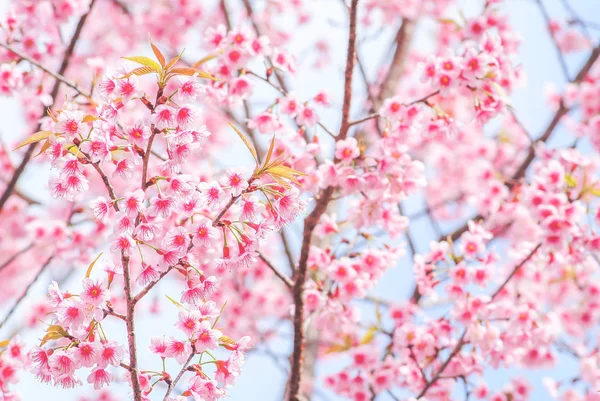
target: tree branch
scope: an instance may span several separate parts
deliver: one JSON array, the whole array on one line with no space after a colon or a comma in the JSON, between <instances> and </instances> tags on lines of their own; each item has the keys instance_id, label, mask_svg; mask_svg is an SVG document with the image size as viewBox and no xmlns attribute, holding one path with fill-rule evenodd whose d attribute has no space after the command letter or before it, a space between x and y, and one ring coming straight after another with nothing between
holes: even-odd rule
<instances>
[{"instance_id":1,"label":"tree branch","mask_svg":"<svg viewBox=\"0 0 600 401\"><path fill-rule=\"evenodd\" d=\"M92 11L95 0L91 0L88 11L84 14L80 18L70 42L69 45L65 51L62 62L57 74L63 76L68 67L76 45L80 36L86 21ZM20 164L15 170L0 199L0 213L11 195L15 187L18 180L22 174L26 166L33 155L38 143L32 143L28 148ZM57 95L62 81L58 79L56 79L51 93L52 105L56 102ZM41 124L38 124L35 133L41 129ZM47 109L44 106L42 113Z\"/></svg>"},{"instance_id":2,"label":"tree branch","mask_svg":"<svg viewBox=\"0 0 600 401\"><path fill-rule=\"evenodd\" d=\"M293 287L293 283L291 279L284 274L267 259L266 259L262 253L259 253L259 257L273 272L287 287L291 289Z\"/></svg>"},{"instance_id":3,"label":"tree branch","mask_svg":"<svg viewBox=\"0 0 600 401\"><path fill-rule=\"evenodd\" d=\"M176 377L168 386L167 392L166 393L163 399L163 401L167 401L172 391L176 386L179 381L180 381L187 369L187 367L193 358L195 354L192 350L191 354L183 365L180 371Z\"/></svg>"},{"instance_id":4,"label":"tree branch","mask_svg":"<svg viewBox=\"0 0 600 401\"><path fill-rule=\"evenodd\" d=\"M79 94L85 97L90 98L91 94L88 93L81 89L76 83L72 82L67 78L60 73L53 72L25 54L19 51L4 43L0 43L0 47L2 47L17 55L21 59L25 60L36 67L45 72L57 80L63 83L69 87L73 89Z\"/></svg>"},{"instance_id":5,"label":"tree branch","mask_svg":"<svg viewBox=\"0 0 600 401\"><path fill-rule=\"evenodd\" d=\"M563 74L566 80L570 82L570 76L567 64L564 55L559 46L551 30L550 25L551 20L547 10L543 4L542 0L536 0L537 3L543 18L544 18L546 26L552 42L555 48Z\"/></svg>"},{"instance_id":6,"label":"tree branch","mask_svg":"<svg viewBox=\"0 0 600 401\"><path fill-rule=\"evenodd\" d=\"M384 100L394 95L398 83L404 70L404 62L408 53L414 32L414 29L416 24L414 20L404 19L396 36L396 47L392 61L390 65L389 70L381 86L381 89L377 97L377 101L374 105L375 110L379 108Z\"/></svg>"},{"instance_id":7,"label":"tree branch","mask_svg":"<svg viewBox=\"0 0 600 401\"><path fill-rule=\"evenodd\" d=\"M321 216L325 212L334 192L334 187L330 186L323 190L316 202L315 208L305 220L301 252L297 270L294 278L293 297L295 307L293 320L294 328L294 335L293 352L291 358L291 370L289 384L289 401L299 401L301 392L300 390L304 358L305 334L303 329L304 323L304 301L303 296L307 270L307 263L311 244L312 234ZM358 0L352 0L351 5L349 23L349 34L345 73L344 95L342 111L342 120L339 134L335 141L343 140L347 137L350 126L349 120L352 97L352 83L356 54L356 37Z\"/></svg>"},{"instance_id":8,"label":"tree branch","mask_svg":"<svg viewBox=\"0 0 600 401\"><path fill-rule=\"evenodd\" d=\"M138 369L136 343L135 320L135 303L132 294L130 267L129 265L130 259L122 253L121 259L124 277L124 285L126 301L126 324L128 344L130 373L133 392L134 401L143 401L142 392L138 375Z\"/></svg>"},{"instance_id":9,"label":"tree branch","mask_svg":"<svg viewBox=\"0 0 600 401\"><path fill-rule=\"evenodd\" d=\"M20 256L30 250L34 245L34 243L30 243L29 245L19 251L18 251L10 257L4 262L0 265L0 272L4 269Z\"/></svg>"},{"instance_id":10,"label":"tree branch","mask_svg":"<svg viewBox=\"0 0 600 401\"><path fill-rule=\"evenodd\" d=\"M54 256L50 256L42 266L38 272L27 286L25 290L22 295L18 298L14 304L0 324L0 331L7 322L14 313L20 304L26 297L28 293L31 288L37 281L41 276L51 262Z\"/></svg>"}]
</instances>

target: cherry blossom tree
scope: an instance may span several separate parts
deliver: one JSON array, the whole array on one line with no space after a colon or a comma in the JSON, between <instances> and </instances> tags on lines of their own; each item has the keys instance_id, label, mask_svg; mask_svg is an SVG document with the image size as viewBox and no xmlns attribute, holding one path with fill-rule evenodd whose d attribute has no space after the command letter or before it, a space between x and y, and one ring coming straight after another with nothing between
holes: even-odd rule
<instances>
[{"instance_id":1,"label":"cherry blossom tree","mask_svg":"<svg viewBox=\"0 0 600 401\"><path fill-rule=\"evenodd\" d=\"M209 401L230 397L248 359L265 354L286 378L278 398L284 400L464 400L521 401L536 399L532 388L543 385L546 398L567 401L600 401L600 355L597 330L600 319L600 180L597 154L600 148L600 25L568 0L479 0L466 3L453 0L129 0L10 0L0 18L0 95L21 114L2 113L0 160L0 401L24 400L22 382L33 377L40 394L59 387L66 399L94 401L122 400ZM554 50L540 56L563 73L540 94L538 107L551 116L541 133L528 129L513 101L518 91L530 88L519 48L531 38L519 36L505 10L510 6L542 18L547 31L538 33ZM313 89L314 77L331 68L340 79ZM414 289L405 295L389 274L400 269ZM551 372L537 384L524 377L522 370ZM16 119L24 120L22 133L3 132ZM560 367L566 358L573 367L566 378ZM384 296L380 289L387 282L397 296ZM244 399L263 399L260 388Z\"/></svg>"}]
</instances>

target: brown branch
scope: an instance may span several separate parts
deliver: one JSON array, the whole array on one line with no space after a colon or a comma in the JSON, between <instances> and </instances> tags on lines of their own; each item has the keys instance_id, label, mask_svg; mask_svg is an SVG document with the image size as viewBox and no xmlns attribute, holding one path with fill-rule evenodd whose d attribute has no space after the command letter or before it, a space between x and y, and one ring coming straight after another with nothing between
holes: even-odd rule
<instances>
[{"instance_id":1,"label":"brown branch","mask_svg":"<svg viewBox=\"0 0 600 401\"><path fill-rule=\"evenodd\" d=\"M570 82L570 76L567 64L563 53L560 48L552 31L550 25L551 19L546 8L541 0L536 0L537 4L539 8L546 25L549 34L556 51L563 74L566 80Z\"/></svg>"},{"instance_id":2,"label":"brown branch","mask_svg":"<svg viewBox=\"0 0 600 401\"><path fill-rule=\"evenodd\" d=\"M410 231L410 226L406 228L405 235L406 239L408 243L412 258L413 257L417 254L415 243ZM397 207L398 207L398 210L399 214L403 216L404 214L403 208L401 203L399 203Z\"/></svg>"},{"instance_id":3,"label":"brown branch","mask_svg":"<svg viewBox=\"0 0 600 401\"><path fill-rule=\"evenodd\" d=\"M226 5L226 1L225 0L221 0L220 3L220 7L224 16L227 28L229 29L227 30L231 30L232 26L231 19Z\"/></svg>"},{"instance_id":4,"label":"brown branch","mask_svg":"<svg viewBox=\"0 0 600 401\"><path fill-rule=\"evenodd\" d=\"M121 320L126 321L126 316L118 313L111 309L103 309L105 316L112 316Z\"/></svg>"},{"instance_id":5,"label":"brown branch","mask_svg":"<svg viewBox=\"0 0 600 401\"><path fill-rule=\"evenodd\" d=\"M582 31L586 37L591 43L592 40L592 36L589 31L588 27L588 23L582 20L582 19L578 14L573 8L569 2L569 0L561 0L561 2L566 11L570 13L572 18L567 23L574 23L580 26ZM594 26L593 22L590 26Z\"/></svg>"},{"instance_id":6,"label":"brown branch","mask_svg":"<svg viewBox=\"0 0 600 401\"><path fill-rule=\"evenodd\" d=\"M70 42L66 50L65 50L62 62L57 74L63 76L68 67L76 45L80 36L86 21L92 10L96 0L91 0L88 11L84 14L80 18ZM16 185L26 166L32 157L37 146L37 143L32 143L28 148L20 164L15 170L0 199L0 213L11 195ZM52 105L56 102L57 95L62 81L58 79L56 79L51 93ZM41 124L38 125L34 132L41 130ZM45 106L42 112L46 110Z\"/></svg>"},{"instance_id":7,"label":"brown branch","mask_svg":"<svg viewBox=\"0 0 600 401\"><path fill-rule=\"evenodd\" d=\"M168 384L168 388L165 395L163 399L163 401L167 401L169 398L169 396L174 388L175 388L177 384L181 379L186 371L189 364L193 358L195 354L194 352L191 352L190 355L186 361L183 365L180 371L176 377L172 382Z\"/></svg>"},{"instance_id":8,"label":"brown branch","mask_svg":"<svg viewBox=\"0 0 600 401\"><path fill-rule=\"evenodd\" d=\"M162 272L157 279L151 282L145 287L136 295L133 298L133 300L134 304L138 303L152 288L174 268L180 263L178 261L178 264L171 266L168 267L166 271Z\"/></svg>"},{"instance_id":9,"label":"brown branch","mask_svg":"<svg viewBox=\"0 0 600 401\"><path fill-rule=\"evenodd\" d=\"M301 252L297 270L295 274L293 287L294 315L293 321L294 327L294 333L293 352L291 358L291 370L289 384L289 401L299 401L301 393L300 391L305 350L304 315L304 301L303 297L307 271L307 263L311 244L312 234L321 216L325 212L334 192L334 187L330 186L321 192L314 209L305 220ZM341 128L336 140L342 140L346 138L350 127L349 120L352 97L352 82L356 53L356 37L358 0L352 0L351 5L349 23L349 34L345 73L344 95Z\"/></svg>"},{"instance_id":10,"label":"brown branch","mask_svg":"<svg viewBox=\"0 0 600 401\"><path fill-rule=\"evenodd\" d=\"M387 74L381 86L381 89L377 98L377 102L373 105L374 109L378 109L381 105L384 99L388 98L393 96L396 90L397 85L404 71L404 64L414 33L416 22L409 19L404 19L396 36L396 47L392 61Z\"/></svg>"},{"instance_id":11,"label":"brown branch","mask_svg":"<svg viewBox=\"0 0 600 401\"><path fill-rule=\"evenodd\" d=\"M121 259L124 277L124 286L126 302L126 324L128 344L130 373L133 392L134 401L142 401L142 392L138 375L138 368L136 344L135 319L135 303L132 295L130 265L129 267L130 258L122 253Z\"/></svg>"},{"instance_id":12,"label":"brown branch","mask_svg":"<svg viewBox=\"0 0 600 401\"><path fill-rule=\"evenodd\" d=\"M13 53L23 60L25 60L36 67L45 72L57 80L63 83L69 87L73 89L79 94L90 99L91 95L90 94L82 90L76 83L72 82L67 78L60 73L56 73L48 69L36 61L25 54L19 51L4 43L0 43L0 47L2 47Z\"/></svg>"},{"instance_id":13,"label":"brown branch","mask_svg":"<svg viewBox=\"0 0 600 401\"><path fill-rule=\"evenodd\" d=\"M372 119L375 119L380 117L379 113L376 113L369 115L360 119L352 121L349 123L350 125L351 126L363 123Z\"/></svg>"},{"instance_id":14,"label":"brown branch","mask_svg":"<svg viewBox=\"0 0 600 401\"><path fill-rule=\"evenodd\" d=\"M0 265L0 272L4 269L20 256L30 250L34 245L34 243L30 243L29 245L12 255L12 256Z\"/></svg>"},{"instance_id":15,"label":"brown branch","mask_svg":"<svg viewBox=\"0 0 600 401\"><path fill-rule=\"evenodd\" d=\"M183 258L181 258L176 264L168 267L167 270L161 273L158 278L150 283L145 287L136 295L133 298L133 305L137 304L152 288L174 268L179 265L183 265ZM213 226L217 227L221 223L220 221L226 213L241 196L249 191L252 183L256 179L251 177L248 181L249 187L245 190L239 195L234 197L232 196L230 200L223 209L216 217L213 222ZM191 243L188 248L188 253L194 245Z\"/></svg>"},{"instance_id":16,"label":"brown branch","mask_svg":"<svg viewBox=\"0 0 600 401\"><path fill-rule=\"evenodd\" d=\"M119 0L112 0L112 3L118 8L126 15L130 16L132 15L131 12L124 3Z\"/></svg>"},{"instance_id":17,"label":"brown branch","mask_svg":"<svg viewBox=\"0 0 600 401\"><path fill-rule=\"evenodd\" d=\"M153 124L152 126L152 133L149 138L147 150L144 154L142 168L142 177L141 186L143 190L146 190L150 183L147 180L147 176L149 164L149 161L152 149L153 142L158 132L157 131Z\"/></svg>"},{"instance_id":18,"label":"brown branch","mask_svg":"<svg viewBox=\"0 0 600 401\"><path fill-rule=\"evenodd\" d=\"M42 203L35 199L34 199L20 191L18 188L13 188L13 194L24 201L29 205L39 205ZM6 183L3 179L2 181Z\"/></svg>"},{"instance_id":19,"label":"brown branch","mask_svg":"<svg viewBox=\"0 0 600 401\"><path fill-rule=\"evenodd\" d=\"M293 287L293 283L291 279L284 274L267 259L266 259L262 253L259 253L259 257L273 272L287 287L291 289Z\"/></svg>"},{"instance_id":20,"label":"brown branch","mask_svg":"<svg viewBox=\"0 0 600 401\"><path fill-rule=\"evenodd\" d=\"M95 162L97 163L91 163L93 167L97 172L100 176L106 188L110 198L113 202L113 207L116 211L120 211L118 205L116 201L117 197L111 184L107 176L104 172L100 166L99 162ZM84 154L88 159L89 159L89 156L88 156Z\"/></svg>"},{"instance_id":21,"label":"brown branch","mask_svg":"<svg viewBox=\"0 0 600 401\"><path fill-rule=\"evenodd\" d=\"M366 70L363 63L362 64L361 58L357 50L357 55L356 59L363 82L365 86L366 94L367 92L367 97L371 105L371 108L373 108L376 101L376 100L371 93L370 87L370 83L368 78Z\"/></svg>"},{"instance_id":22,"label":"brown branch","mask_svg":"<svg viewBox=\"0 0 600 401\"><path fill-rule=\"evenodd\" d=\"M30 283L28 284L23 293L16 301L0 324L0 331L4 325L5 325L21 303L26 297L28 293L31 288L37 281L41 276L51 262L54 256L50 256L42 266L38 272L34 277Z\"/></svg>"},{"instance_id":23,"label":"brown branch","mask_svg":"<svg viewBox=\"0 0 600 401\"><path fill-rule=\"evenodd\" d=\"M440 92L441 91L437 90L436 91L429 94L418 99L412 101L408 103L405 104L408 106L413 105L419 103L424 103L428 104L427 102L430 98L439 94ZM360 119L350 122L350 126L356 125L369 120L379 118L381 114L377 113L373 113L369 115Z\"/></svg>"},{"instance_id":24,"label":"brown branch","mask_svg":"<svg viewBox=\"0 0 600 401\"><path fill-rule=\"evenodd\" d=\"M142 177L141 186L142 190L146 190L150 184L147 179L147 175L148 171L150 156L152 153L152 148L154 140L156 135L161 132L156 129L154 123L151 126L151 134L149 138L146 150L143 157L142 166ZM149 107L151 114L154 114L156 108L164 102L163 97L163 93L164 87L160 85L156 97L155 104L153 105L150 104Z\"/></svg>"},{"instance_id":25,"label":"brown branch","mask_svg":"<svg viewBox=\"0 0 600 401\"><path fill-rule=\"evenodd\" d=\"M282 228L280 232L280 236L282 243L288 262L291 271L294 272L296 267L295 264L293 255L289 244L289 240L287 235L284 226L284 228Z\"/></svg>"}]
</instances>

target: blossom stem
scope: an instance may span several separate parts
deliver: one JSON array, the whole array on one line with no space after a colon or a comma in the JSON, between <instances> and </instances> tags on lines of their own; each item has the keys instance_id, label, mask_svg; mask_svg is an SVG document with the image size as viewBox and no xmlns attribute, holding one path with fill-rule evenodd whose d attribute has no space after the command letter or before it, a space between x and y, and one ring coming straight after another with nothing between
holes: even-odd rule
<instances>
[{"instance_id":1,"label":"blossom stem","mask_svg":"<svg viewBox=\"0 0 600 401\"><path fill-rule=\"evenodd\" d=\"M169 397L172 391L176 386L183 376L187 369L187 367L193 358L195 354L194 352L191 352L187 360L186 361L183 365L180 371L176 377L168 386L168 388L163 400L164 401L168 400Z\"/></svg>"}]
</instances>

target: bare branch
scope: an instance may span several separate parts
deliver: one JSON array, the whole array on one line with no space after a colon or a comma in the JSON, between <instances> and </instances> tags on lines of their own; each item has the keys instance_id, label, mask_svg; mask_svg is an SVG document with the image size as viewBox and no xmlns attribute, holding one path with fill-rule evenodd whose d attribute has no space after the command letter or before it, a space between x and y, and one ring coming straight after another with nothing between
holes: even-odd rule
<instances>
[{"instance_id":1,"label":"bare branch","mask_svg":"<svg viewBox=\"0 0 600 401\"><path fill-rule=\"evenodd\" d=\"M91 95L80 88L76 83L72 82L67 78L60 73L56 73L48 69L36 61L25 54L4 43L0 43L0 47L2 47L17 55L20 58L28 62L56 79L56 80L61 82L73 89L79 94L90 99Z\"/></svg>"},{"instance_id":2,"label":"bare branch","mask_svg":"<svg viewBox=\"0 0 600 401\"><path fill-rule=\"evenodd\" d=\"M291 289L293 287L293 283L292 280L280 271L267 259L266 259L262 253L258 253L260 258L274 273L287 287Z\"/></svg>"},{"instance_id":3,"label":"bare branch","mask_svg":"<svg viewBox=\"0 0 600 401\"><path fill-rule=\"evenodd\" d=\"M0 272L4 269L20 256L30 250L34 245L34 243L30 243L29 245L12 255L12 256L0 265Z\"/></svg>"},{"instance_id":4,"label":"bare branch","mask_svg":"<svg viewBox=\"0 0 600 401\"><path fill-rule=\"evenodd\" d=\"M42 266L29 284L28 284L23 293L15 302L5 317L0 324L0 330L9 320L23 300L26 298L28 293L31 288L38 280L51 262L54 256L50 256Z\"/></svg>"},{"instance_id":5,"label":"bare branch","mask_svg":"<svg viewBox=\"0 0 600 401\"><path fill-rule=\"evenodd\" d=\"M550 25L551 20L547 10L543 4L542 0L536 0L537 3L543 18L544 18L546 26L554 46L557 53L560 65L564 76L567 81L570 81L570 76L567 64L564 55L559 46L551 30Z\"/></svg>"}]
</instances>

